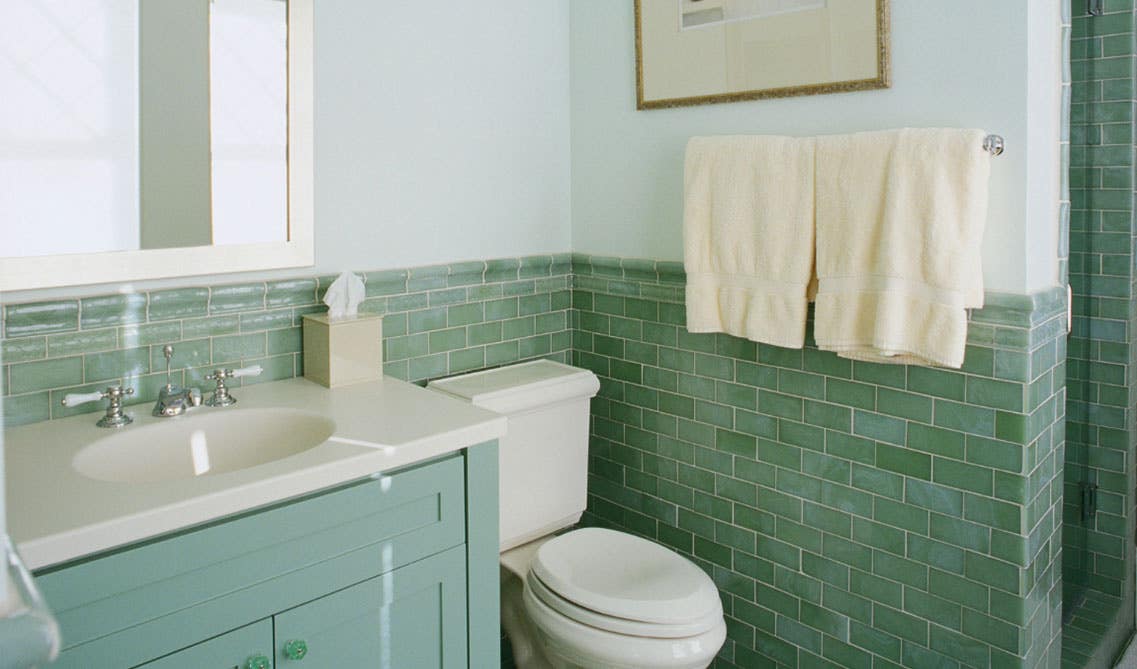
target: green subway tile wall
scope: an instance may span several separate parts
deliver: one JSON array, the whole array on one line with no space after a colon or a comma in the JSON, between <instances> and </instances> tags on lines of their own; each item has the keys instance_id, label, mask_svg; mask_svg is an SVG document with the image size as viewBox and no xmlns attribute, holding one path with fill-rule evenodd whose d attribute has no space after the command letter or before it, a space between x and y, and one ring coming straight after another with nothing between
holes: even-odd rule
<instances>
[{"instance_id":1,"label":"green subway tile wall","mask_svg":"<svg viewBox=\"0 0 1137 669\"><path fill-rule=\"evenodd\" d=\"M684 276L679 263L573 256L573 358L599 375L602 387L592 409L588 522L631 531L655 539L692 558L711 574L721 589L730 635L716 664L725 667L1057 667L1060 644L1060 540L1065 394L1064 297L1059 289L1032 297L989 296L987 307L972 314L965 367L955 371L850 362L809 345L803 350L781 349L721 335L691 334L685 330Z\"/></svg>"},{"instance_id":2,"label":"green subway tile wall","mask_svg":"<svg viewBox=\"0 0 1137 669\"><path fill-rule=\"evenodd\" d=\"M810 347L791 351L718 335L693 335L685 332L684 274L680 263L560 255L367 273L365 312L384 314L385 373L414 381L536 357L570 360L599 374L603 387L593 403L588 520L649 536L691 557L711 574L721 590L730 630L719 666L1018 667L1056 666L1061 599L1059 526L1063 462L1064 370L1063 297L1059 291L1028 297L991 297L988 307L972 314L967 358L962 371L854 363ZM154 291L146 294L4 306L3 377L6 421L18 423L70 415L57 401L69 389L89 389L127 375L147 402L165 380L160 346L175 343L176 381L193 384L213 365L261 363L267 380L302 374L298 317L321 308L318 300L332 276L312 279Z\"/></svg>"},{"instance_id":3,"label":"green subway tile wall","mask_svg":"<svg viewBox=\"0 0 1137 669\"><path fill-rule=\"evenodd\" d=\"M1068 622L1063 641L1064 667L1106 666L1133 628L1134 570L1133 554L1135 465L1134 398L1132 390L1137 367L1137 339L1132 336L1137 317L1137 275L1133 270L1134 226L1133 208L1134 172L1134 4L1132 0L1106 0L1102 17L1087 16L1084 5L1075 3L1069 47L1070 70L1069 169L1069 280L1074 296L1074 327L1069 341L1067 434L1063 579ZM1096 513L1083 515L1083 500L1096 491Z\"/></svg>"},{"instance_id":4,"label":"green subway tile wall","mask_svg":"<svg viewBox=\"0 0 1137 669\"><path fill-rule=\"evenodd\" d=\"M214 368L262 364L264 373L243 383L256 383L302 375L301 315L325 310L320 298L334 276L175 289L3 306L0 378L4 425L14 425L101 410L97 402L70 409L58 404L64 393L97 390L121 380L136 389L131 404L153 402L166 377L162 346L174 344L173 381L178 384L206 387L202 377ZM419 383L431 378L538 357L551 357L567 362L570 356L570 255L559 254L365 273L366 296L360 312L384 315L384 373Z\"/></svg>"}]
</instances>

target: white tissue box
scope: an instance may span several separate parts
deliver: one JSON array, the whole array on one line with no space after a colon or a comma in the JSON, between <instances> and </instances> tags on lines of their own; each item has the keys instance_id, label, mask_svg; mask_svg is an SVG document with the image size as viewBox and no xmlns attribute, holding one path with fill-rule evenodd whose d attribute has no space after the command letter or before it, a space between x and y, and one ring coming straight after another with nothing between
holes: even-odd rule
<instances>
[{"instance_id":1,"label":"white tissue box","mask_svg":"<svg viewBox=\"0 0 1137 669\"><path fill-rule=\"evenodd\" d=\"M304 377L330 388L382 378L382 316L348 317L332 320L325 315L303 315L303 345Z\"/></svg>"}]
</instances>

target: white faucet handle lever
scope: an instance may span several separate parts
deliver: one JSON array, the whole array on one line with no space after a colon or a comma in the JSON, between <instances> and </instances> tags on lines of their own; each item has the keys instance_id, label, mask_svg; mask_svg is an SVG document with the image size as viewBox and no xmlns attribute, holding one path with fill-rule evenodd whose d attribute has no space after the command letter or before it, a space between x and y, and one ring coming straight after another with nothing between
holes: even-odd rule
<instances>
[{"instance_id":1,"label":"white faucet handle lever","mask_svg":"<svg viewBox=\"0 0 1137 669\"><path fill-rule=\"evenodd\" d=\"M103 392L98 391L89 393L69 393L62 398L61 403L63 406L72 407L87 403L101 400L106 396Z\"/></svg>"},{"instance_id":2,"label":"white faucet handle lever","mask_svg":"<svg viewBox=\"0 0 1137 669\"><path fill-rule=\"evenodd\" d=\"M248 367L237 369L231 372L232 377L236 378L248 376L257 376L261 374L263 370L262 366L258 365L253 365Z\"/></svg>"}]
</instances>

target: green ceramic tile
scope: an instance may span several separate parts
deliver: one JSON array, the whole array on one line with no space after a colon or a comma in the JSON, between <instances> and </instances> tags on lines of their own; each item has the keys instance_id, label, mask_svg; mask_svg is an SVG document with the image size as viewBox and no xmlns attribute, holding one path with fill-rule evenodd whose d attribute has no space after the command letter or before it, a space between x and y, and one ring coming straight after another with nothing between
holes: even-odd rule
<instances>
[{"instance_id":1,"label":"green ceramic tile","mask_svg":"<svg viewBox=\"0 0 1137 669\"><path fill-rule=\"evenodd\" d=\"M365 273L365 293L368 297L393 295L407 292L407 283L408 271L399 269Z\"/></svg>"},{"instance_id":2,"label":"green ceramic tile","mask_svg":"<svg viewBox=\"0 0 1137 669\"><path fill-rule=\"evenodd\" d=\"M858 381L875 385L879 385L904 389L907 383L906 367L895 365L889 365L856 361L853 365L853 378Z\"/></svg>"},{"instance_id":3,"label":"green ceramic tile","mask_svg":"<svg viewBox=\"0 0 1137 669\"><path fill-rule=\"evenodd\" d=\"M908 371L908 389L914 392L941 398L965 400L965 393L966 377L957 373L914 366L909 366Z\"/></svg>"},{"instance_id":4,"label":"green ceramic tile","mask_svg":"<svg viewBox=\"0 0 1137 669\"><path fill-rule=\"evenodd\" d=\"M266 333L267 339L267 351L270 356L286 353L294 353L302 351L302 329L298 327L283 329L271 330Z\"/></svg>"},{"instance_id":5,"label":"green ceramic tile","mask_svg":"<svg viewBox=\"0 0 1137 669\"><path fill-rule=\"evenodd\" d=\"M481 261L465 262L452 264L448 266L447 286L464 286L482 283L485 270L485 263Z\"/></svg>"},{"instance_id":6,"label":"green ceramic tile","mask_svg":"<svg viewBox=\"0 0 1137 669\"><path fill-rule=\"evenodd\" d=\"M316 303L316 289L317 285L315 279L294 279L283 281L269 282L266 286L265 303L267 308L271 309L286 306L298 306Z\"/></svg>"},{"instance_id":7,"label":"green ceramic tile","mask_svg":"<svg viewBox=\"0 0 1137 669\"><path fill-rule=\"evenodd\" d=\"M516 361L520 358L519 353L518 341L509 341L496 344L492 344L485 347L485 358L487 366L495 366L505 364Z\"/></svg>"},{"instance_id":8,"label":"green ceramic tile","mask_svg":"<svg viewBox=\"0 0 1137 669\"><path fill-rule=\"evenodd\" d=\"M148 316L150 321L158 321L206 316L208 312L209 296L209 289L204 287L194 287L168 290L151 291L149 295Z\"/></svg>"},{"instance_id":9,"label":"green ceramic tile","mask_svg":"<svg viewBox=\"0 0 1137 669\"><path fill-rule=\"evenodd\" d=\"M151 344L177 342L182 338L182 323L178 321L167 321L165 322L140 324L123 326L118 329L117 346L127 348Z\"/></svg>"},{"instance_id":10,"label":"green ceramic tile","mask_svg":"<svg viewBox=\"0 0 1137 669\"><path fill-rule=\"evenodd\" d=\"M909 422L908 429L907 447L935 455L939 455L957 459L963 459L965 452L965 434L958 432Z\"/></svg>"},{"instance_id":11,"label":"green ceramic tile","mask_svg":"<svg viewBox=\"0 0 1137 669\"><path fill-rule=\"evenodd\" d=\"M432 291L428 295L428 304L432 307L462 304L468 302L468 290L464 287L463 287Z\"/></svg>"},{"instance_id":12,"label":"green ceramic tile","mask_svg":"<svg viewBox=\"0 0 1137 669\"><path fill-rule=\"evenodd\" d=\"M935 399L935 417L934 422L936 426L982 436L995 436L995 410L953 402L947 400Z\"/></svg>"},{"instance_id":13,"label":"green ceramic tile","mask_svg":"<svg viewBox=\"0 0 1137 669\"><path fill-rule=\"evenodd\" d=\"M523 316L548 312L550 310L551 298L547 292L542 294L522 296L518 298L518 303L519 315Z\"/></svg>"},{"instance_id":14,"label":"green ceramic tile","mask_svg":"<svg viewBox=\"0 0 1137 669\"><path fill-rule=\"evenodd\" d=\"M5 315L5 337L10 338L78 330L79 314L79 302L74 300L16 304L6 305L4 309Z\"/></svg>"},{"instance_id":15,"label":"green ceramic tile","mask_svg":"<svg viewBox=\"0 0 1137 669\"><path fill-rule=\"evenodd\" d=\"M46 357L47 349L47 339L43 337L25 337L21 338L0 340L0 362L7 363L25 362Z\"/></svg>"},{"instance_id":16,"label":"green ceramic tile","mask_svg":"<svg viewBox=\"0 0 1137 669\"><path fill-rule=\"evenodd\" d=\"M150 373L150 352L149 347L138 347L88 355L84 356L84 380L88 383L131 378Z\"/></svg>"},{"instance_id":17,"label":"green ceramic tile","mask_svg":"<svg viewBox=\"0 0 1137 669\"><path fill-rule=\"evenodd\" d=\"M174 352L170 362L171 369L181 369L208 366L211 360L211 347L209 338L195 340L179 341L174 344ZM150 368L155 372L165 372L166 362L162 346L150 346Z\"/></svg>"},{"instance_id":18,"label":"green ceramic tile","mask_svg":"<svg viewBox=\"0 0 1137 669\"><path fill-rule=\"evenodd\" d=\"M409 270L407 285L407 292L417 292L445 288L449 269L448 265L436 265L425 267L417 267Z\"/></svg>"},{"instance_id":19,"label":"green ceramic tile","mask_svg":"<svg viewBox=\"0 0 1137 669\"><path fill-rule=\"evenodd\" d=\"M466 329L462 327L443 330L436 330L429 333L429 349L431 353L438 353L466 347Z\"/></svg>"},{"instance_id":20,"label":"green ceramic tile","mask_svg":"<svg viewBox=\"0 0 1137 669\"><path fill-rule=\"evenodd\" d=\"M551 275L553 256L541 256L528 256L520 258L519 278L523 279Z\"/></svg>"},{"instance_id":21,"label":"green ceramic tile","mask_svg":"<svg viewBox=\"0 0 1137 669\"><path fill-rule=\"evenodd\" d=\"M119 346L119 340L118 331L114 328L103 328L105 329L84 330L79 332L51 335L47 337L48 355L52 357L58 357L110 350ZM129 346L129 342L122 342Z\"/></svg>"},{"instance_id":22,"label":"green ceramic tile","mask_svg":"<svg viewBox=\"0 0 1137 669\"><path fill-rule=\"evenodd\" d=\"M904 420L873 413L858 410L854 411L853 430L855 434L877 440L899 445L905 444L907 426Z\"/></svg>"},{"instance_id":23,"label":"green ceramic tile","mask_svg":"<svg viewBox=\"0 0 1137 669\"><path fill-rule=\"evenodd\" d=\"M833 403L864 409L873 410L876 406L876 389L872 386L862 383L850 382L837 379L828 379L826 383L826 400Z\"/></svg>"},{"instance_id":24,"label":"green ceramic tile","mask_svg":"<svg viewBox=\"0 0 1137 669\"><path fill-rule=\"evenodd\" d=\"M265 298L266 286L262 283L228 285L211 288L210 294L209 313L216 314L265 309Z\"/></svg>"},{"instance_id":25,"label":"green ceramic tile","mask_svg":"<svg viewBox=\"0 0 1137 669\"><path fill-rule=\"evenodd\" d=\"M188 339L236 333L240 328L240 320L237 314L219 316L197 319L182 320L182 336Z\"/></svg>"},{"instance_id":26,"label":"green ceramic tile","mask_svg":"<svg viewBox=\"0 0 1137 669\"><path fill-rule=\"evenodd\" d=\"M429 297L428 293L416 293L412 294L392 295L387 298L387 313L421 309L427 307L429 302Z\"/></svg>"},{"instance_id":27,"label":"green ceramic tile","mask_svg":"<svg viewBox=\"0 0 1137 669\"><path fill-rule=\"evenodd\" d=\"M237 363L246 359L263 357L266 353L266 335L262 332L261 333L247 334L216 337L212 340L212 360L214 364L229 363Z\"/></svg>"},{"instance_id":28,"label":"green ceramic tile","mask_svg":"<svg viewBox=\"0 0 1137 669\"><path fill-rule=\"evenodd\" d=\"M963 510L963 494L959 491L953 490L942 486L913 479L907 479L905 501L910 504L933 511L961 518Z\"/></svg>"},{"instance_id":29,"label":"green ceramic tile","mask_svg":"<svg viewBox=\"0 0 1137 669\"><path fill-rule=\"evenodd\" d=\"M262 311L248 312L240 314L240 331L244 333L250 333L265 330L271 330L287 328L295 324L293 310L285 308L269 311Z\"/></svg>"},{"instance_id":30,"label":"green ceramic tile","mask_svg":"<svg viewBox=\"0 0 1137 669\"><path fill-rule=\"evenodd\" d=\"M456 373L483 368L485 365L485 351L484 347L471 348L453 351L449 355L449 373Z\"/></svg>"},{"instance_id":31,"label":"green ceramic tile","mask_svg":"<svg viewBox=\"0 0 1137 669\"><path fill-rule=\"evenodd\" d=\"M434 308L421 311L410 312L407 316L407 333L412 334L445 328L447 324L447 308Z\"/></svg>"},{"instance_id":32,"label":"green ceramic tile","mask_svg":"<svg viewBox=\"0 0 1137 669\"><path fill-rule=\"evenodd\" d=\"M34 393L0 397L0 417L5 428L37 422L48 419L50 413L49 394L45 392L36 392Z\"/></svg>"},{"instance_id":33,"label":"green ceramic tile","mask_svg":"<svg viewBox=\"0 0 1137 669\"><path fill-rule=\"evenodd\" d=\"M1015 412L1023 410L1024 389L1021 384L974 377L967 377L967 402L976 405Z\"/></svg>"},{"instance_id":34,"label":"green ceramic tile","mask_svg":"<svg viewBox=\"0 0 1137 669\"><path fill-rule=\"evenodd\" d=\"M520 259L516 258L486 260L486 265L484 279L487 283L509 281L514 281L518 279L518 272L520 265Z\"/></svg>"},{"instance_id":35,"label":"green ceramic tile","mask_svg":"<svg viewBox=\"0 0 1137 669\"><path fill-rule=\"evenodd\" d=\"M878 443L876 447L876 464L879 468L907 476L926 480L931 479L932 465L932 459L929 455L904 448L891 446L883 443Z\"/></svg>"},{"instance_id":36,"label":"green ceramic tile","mask_svg":"<svg viewBox=\"0 0 1137 669\"><path fill-rule=\"evenodd\" d=\"M8 392L15 395L46 389L75 385L83 381L83 358L79 356L58 358L32 362L20 363L10 365L10 373Z\"/></svg>"},{"instance_id":37,"label":"green ceramic tile","mask_svg":"<svg viewBox=\"0 0 1137 669\"><path fill-rule=\"evenodd\" d=\"M84 329L146 321L147 305L147 295L143 293L129 293L124 294L86 298L80 300L80 327Z\"/></svg>"},{"instance_id":38,"label":"green ceramic tile","mask_svg":"<svg viewBox=\"0 0 1137 669\"><path fill-rule=\"evenodd\" d=\"M932 399L925 396L897 391L888 388L877 387L877 411L887 415L927 423L932 422L933 406Z\"/></svg>"},{"instance_id":39,"label":"green ceramic tile","mask_svg":"<svg viewBox=\"0 0 1137 669\"><path fill-rule=\"evenodd\" d=\"M536 337L527 337L517 341L517 352L522 358L531 357L538 357L548 355L553 349L553 343L547 334L540 334Z\"/></svg>"},{"instance_id":40,"label":"green ceramic tile","mask_svg":"<svg viewBox=\"0 0 1137 669\"><path fill-rule=\"evenodd\" d=\"M938 484L991 496L993 492L993 472L987 468L971 465L951 459L936 457L934 461L934 469L933 480Z\"/></svg>"}]
</instances>

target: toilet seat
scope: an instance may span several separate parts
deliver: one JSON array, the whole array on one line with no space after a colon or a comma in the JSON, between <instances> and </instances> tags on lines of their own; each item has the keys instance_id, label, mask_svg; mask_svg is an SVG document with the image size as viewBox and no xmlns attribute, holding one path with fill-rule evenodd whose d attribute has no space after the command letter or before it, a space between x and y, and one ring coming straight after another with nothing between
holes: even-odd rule
<instances>
[{"instance_id":1,"label":"toilet seat","mask_svg":"<svg viewBox=\"0 0 1137 669\"><path fill-rule=\"evenodd\" d=\"M535 630L543 640L545 653L559 658L570 666L603 667L610 669L641 669L645 667L660 669L702 669L708 666L725 641L727 625L721 616L714 626L700 634L681 638L655 638L620 634L591 626L561 615L535 596L533 590L525 588L522 597L524 606Z\"/></svg>"},{"instance_id":2,"label":"toilet seat","mask_svg":"<svg viewBox=\"0 0 1137 669\"><path fill-rule=\"evenodd\" d=\"M545 605L568 618L596 628L633 636L664 638L680 638L698 635L721 623L723 615L718 591L709 577L690 561L659 545L629 534L598 528L583 528L548 540L536 550L524 587Z\"/></svg>"},{"instance_id":3,"label":"toilet seat","mask_svg":"<svg viewBox=\"0 0 1137 669\"><path fill-rule=\"evenodd\" d=\"M674 639L695 636L703 633L722 621L722 612L711 613L701 619L685 624L666 624L638 621L606 615L578 605L559 596L542 583L543 582L531 571L527 576L524 586L527 596L532 596L553 611L579 623L610 632L627 636Z\"/></svg>"}]
</instances>

